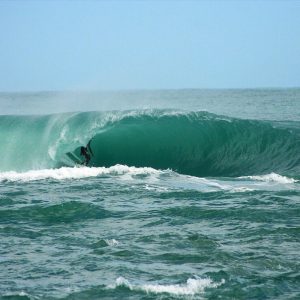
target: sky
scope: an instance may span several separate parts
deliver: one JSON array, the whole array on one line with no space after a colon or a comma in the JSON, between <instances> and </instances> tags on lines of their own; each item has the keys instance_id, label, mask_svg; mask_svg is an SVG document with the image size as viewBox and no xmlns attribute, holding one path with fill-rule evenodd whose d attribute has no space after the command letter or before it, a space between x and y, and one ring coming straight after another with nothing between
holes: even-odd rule
<instances>
[{"instance_id":1,"label":"sky","mask_svg":"<svg viewBox=\"0 0 300 300\"><path fill-rule=\"evenodd\" d=\"M30 1L0 0L0 91L30 91L158 89L205 88L249 88L272 87L300 87L300 1L285 0L263 1L259 0L247 1L169 1L165 0L115 1Z\"/></svg>"}]
</instances>

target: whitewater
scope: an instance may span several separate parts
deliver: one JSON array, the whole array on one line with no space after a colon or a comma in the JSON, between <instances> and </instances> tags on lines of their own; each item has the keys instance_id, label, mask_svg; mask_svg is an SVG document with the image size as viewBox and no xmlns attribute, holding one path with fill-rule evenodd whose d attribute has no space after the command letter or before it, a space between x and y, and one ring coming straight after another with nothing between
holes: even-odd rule
<instances>
[{"instance_id":1,"label":"whitewater","mask_svg":"<svg viewBox=\"0 0 300 300\"><path fill-rule=\"evenodd\" d=\"M300 299L300 238L300 89L254 89L250 90L175 90L155 91L0 93L0 299L281 299ZM80 158L80 147L89 144L93 153L86 167L71 159L66 153L73 153Z\"/></svg>"}]
</instances>

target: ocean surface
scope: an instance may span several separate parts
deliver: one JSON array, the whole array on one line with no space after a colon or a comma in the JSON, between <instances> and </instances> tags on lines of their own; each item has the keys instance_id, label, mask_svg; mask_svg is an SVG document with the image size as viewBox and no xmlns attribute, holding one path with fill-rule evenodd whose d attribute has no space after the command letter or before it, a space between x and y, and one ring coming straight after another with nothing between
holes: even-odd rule
<instances>
[{"instance_id":1,"label":"ocean surface","mask_svg":"<svg viewBox=\"0 0 300 300\"><path fill-rule=\"evenodd\" d=\"M243 89L237 90L193 90L76 92L0 93L0 299L237 299L300 299L300 89ZM89 144L93 153L87 166L75 163L66 153L78 153L78 148Z\"/></svg>"}]
</instances>

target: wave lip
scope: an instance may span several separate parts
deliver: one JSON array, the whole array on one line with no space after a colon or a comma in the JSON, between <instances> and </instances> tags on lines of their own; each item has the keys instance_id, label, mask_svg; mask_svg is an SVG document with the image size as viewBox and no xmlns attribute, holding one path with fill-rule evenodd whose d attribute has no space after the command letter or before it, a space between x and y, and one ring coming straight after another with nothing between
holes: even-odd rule
<instances>
[{"instance_id":1,"label":"wave lip","mask_svg":"<svg viewBox=\"0 0 300 300\"><path fill-rule=\"evenodd\" d=\"M210 278L206 278L202 279L197 277L198 278L189 278L185 284L162 285L158 284L147 284L135 285L131 284L128 280L123 277L117 277L115 285L108 287L111 288L115 288L120 286L124 286L132 290L136 290L143 291L147 293L153 293L157 294L162 293L166 293L174 295L190 295L192 296L196 294L203 293L206 288L215 288L225 283L224 279L219 283L214 283Z\"/></svg>"}]
</instances>

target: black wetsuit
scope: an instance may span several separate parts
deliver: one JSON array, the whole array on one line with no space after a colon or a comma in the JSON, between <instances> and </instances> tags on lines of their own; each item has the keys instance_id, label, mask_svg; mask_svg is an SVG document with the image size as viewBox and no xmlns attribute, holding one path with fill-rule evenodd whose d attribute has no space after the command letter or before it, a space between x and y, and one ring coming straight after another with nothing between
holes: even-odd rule
<instances>
[{"instance_id":1,"label":"black wetsuit","mask_svg":"<svg viewBox=\"0 0 300 300\"><path fill-rule=\"evenodd\" d=\"M88 153L88 149L85 147L81 147L81 151L80 155L81 155L85 157L85 161L82 163L85 165L87 165L89 162L91 158L90 154Z\"/></svg>"}]
</instances>

